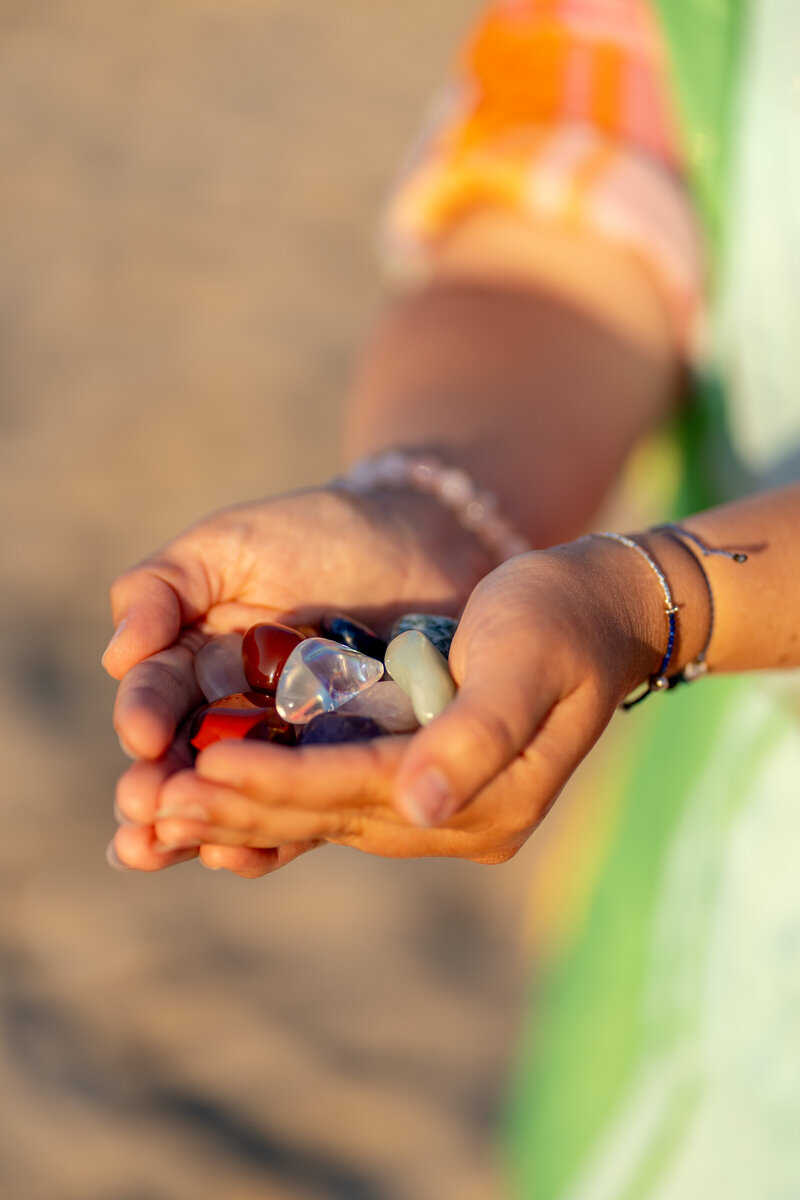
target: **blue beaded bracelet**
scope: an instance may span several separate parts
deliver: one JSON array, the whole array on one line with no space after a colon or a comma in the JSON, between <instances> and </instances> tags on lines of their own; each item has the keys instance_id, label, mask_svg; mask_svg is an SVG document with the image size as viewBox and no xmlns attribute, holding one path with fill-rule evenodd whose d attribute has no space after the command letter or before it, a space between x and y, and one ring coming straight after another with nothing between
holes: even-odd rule
<instances>
[{"instance_id":1,"label":"blue beaded bracelet","mask_svg":"<svg viewBox=\"0 0 800 1200\"><path fill-rule=\"evenodd\" d=\"M650 677L644 690L638 695L624 701L620 707L626 711L638 704L653 692L665 691L670 688L671 682L666 675L673 653L676 636L676 620L678 609L674 602L669 584L663 572L653 557L636 541L622 534L608 531L598 531L589 536L615 541L633 550L643 558L658 579L665 599L665 614L667 621L667 643L664 655L655 673Z\"/></svg>"},{"instance_id":2,"label":"blue beaded bracelet","mask_svg":"<svg viewBox=\"0 0 800 1200\"><path fill-rule=\"evenodd\" d=\"M702 575L707 593L709 608L709 625L704 645L698 655L669 680L670 689L681 683L693 682L709 672L707 657L714 631L715 615L715 601L710 579L701 561L686 544L687 542L694 546L703 557L716 556L726 558L738 564L748 562L748 555L740 551L729 551L708 546L700 537L676 523L664 523L652 527L649 532L654 533L663 533L669 536L690 553Z\"/></svg>"}]
</instances>

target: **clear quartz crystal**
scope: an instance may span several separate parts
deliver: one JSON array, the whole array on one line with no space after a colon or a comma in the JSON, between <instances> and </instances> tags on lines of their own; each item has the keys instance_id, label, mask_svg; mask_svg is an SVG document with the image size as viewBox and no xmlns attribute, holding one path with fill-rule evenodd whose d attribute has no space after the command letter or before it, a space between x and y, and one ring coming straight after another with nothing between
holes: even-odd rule
<instances>
[{"instance_id":1,"label":"clear quartz crystal","mask_svg":"<svg viewBox=\"0 0 800 1200\"><path fill-rule=\"evenodd\" d=\"M376 660L340 644L324 638L308 638L294 649L287 660L278 682L276 697L276 706L279 714L286 720L294 724L304 724L323 712L331 712L377 683L383 676L383 665Z\"/></svg>"},{"instance_id":2,"label":"clear quartz crystal","mask_svg":"<svg viewBox=\"0 0 800 1200\"><path fill-rule=\"evenodd\" d=\"M391 680L374 683L374 685L343 705L339 710L342 714L370 717L377 722L389 733L403 733L415 730L419 725L410 698L397 683Z\"/></svg>"},{"instance_id":3,"label":"clear quartz crystal","mask_svg":"<svg viewBox=\"0 0 800 1200\"><path fill-rule=\"evenodd\" d=\"M228 633L212 637L195 656L194 667L197 681L207 701L212 702L217 699L234 694L248 691L250 687L245 676L242 661L242 636L235 633Z\"/></svg>"}]
</instances>

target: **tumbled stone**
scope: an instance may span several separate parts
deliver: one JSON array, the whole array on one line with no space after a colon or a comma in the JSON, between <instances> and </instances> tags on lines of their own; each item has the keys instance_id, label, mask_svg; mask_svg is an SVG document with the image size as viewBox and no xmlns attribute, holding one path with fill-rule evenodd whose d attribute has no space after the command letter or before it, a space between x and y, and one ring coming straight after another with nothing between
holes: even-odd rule
<instances>
[{"instance_id":1,"label":"tumbled stone","mask_svg":"<svg viewBox=\"0 0 800 1200\"><path fill-rule=\"evenodd\" d=\"M442 712L455 694L456 688L444 658L427 637L418 630L408 630L395 637L388 645L384 664L392 678L410 697L415 715L421 725L426 725Z\"/></svg>"},{"instance_id":2,"label":"tumbled stone","mask_svg":"<svg viewBox=\"0 0 800 1200\"><path fill-rule=\"evenodd\" d=\"M242 642L242 660L244 672L250 687L265 691L274 695L281 672L292 651L304 640L304 635L295 629L276 623L263 622L252 625L245 633Z\"/></svg>"},{"instance_id":3,"label":"tumbled stone","mask_svg":"<svg viewBox=\"0 0 800 1200\"><path fill-rule=\"evenodd\" d=\"M451 644L459 622L454 618L437 614L409 613L403 615L395 621L390 633L390 640L409 630L416 630L423 633L432 643L445 659L448 659Z\"/></svg>"},{"instance_id":4,"label":"tumbled stone","mask_svg":"<svg viewBox=\"0 0 800 1200\"><path fill-rule=\"evenodd\" d=\"M320 628L315 625L308 623L293 623L290 627L294 629L305 638L321 636Z\"/></svg>"},{"instance_id":5,"label":"tumbled stone","mask_svg":"<svg viewBox=\"0 0 800 1200\"><path fill-rule=\"evenodd\" d=\"M194 718L191 734L191 744L199 751L219 740L242 739L272 741L288 745L295 743L295 730L277 713L274 698L265 694L251 691L231 695L218 699L199 711Z\"/></svg>"},{"instance_id":6,"label":"tumbled stone","mask_svg":"<svg viewBox=\"0 0 800 1200\"><path fill-rule=\"evenodd\" d=\"M376 684L340 707L337 711L343 714L369 717L379 722L387 732L394 733L410 732L419 726L410 698L396 682L387 679Z\"/></svg>"},{"instance_id":7,"label":"tumbled stone","mask_svg":"<svg viewBox=\"0 0 800 1200\"><path fill-rule=\"evenodd\" d=\"M376 683L383 676L383 667L380 662L329 639L309 638L297 645L288 658L278 681L276 696L277 711L285 719L295 724L304 724L323 712L330 712Z\"/></svg>"},{"instance_id":8,"label":"tumbled stone","mask_svg":"<svg viewBox=\"0 0 800 1200\"><path fill-rule=\"evenodd\" d=\"M322 619L321 624L324 636L370 657L382 662L386 648L386 642L365 624L342 613L328 613Z\"/></svg>"},{"instance_id":9,"label":"tumbled stone","mask_svg":"<svg viewBox=\"0 0 800 1200\"><path fill-rule=\"evenodd\" d=\"M344 715L339 711L320 714L303 727L298 736L298 745L308 745L339 744L365 741L385 735L386 731L374 720L366 716Z\"/></svg>"},{"instance_id":10,"label":"tumbled stone","mask_svg":"<svg viewBox=\"0 0 800 1200\"><path fill-rule=\"evenodd\" d=\"M242 638L240 634L229 633L214 636L199 650L194 659L194 668L197 681L207 701L211 702L228 695L247 691L250 686L245 676L242 664Z\"/></svg>"}]
</instances>

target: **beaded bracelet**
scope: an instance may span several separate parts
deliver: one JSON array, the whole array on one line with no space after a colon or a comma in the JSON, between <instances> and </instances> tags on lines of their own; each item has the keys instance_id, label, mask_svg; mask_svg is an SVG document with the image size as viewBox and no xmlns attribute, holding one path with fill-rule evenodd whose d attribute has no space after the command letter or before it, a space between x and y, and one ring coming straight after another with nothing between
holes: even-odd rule
<instances>
[{"instance_id":1,"label":"beaded bracelet","mask_svg":"<svg viewBox=\"0 0 800 1200\"><path fill-rule=\"evenodd\" d=\"M434 497L452 513L460 524L474 535L499 563L532 549L530 543L516 531L509 521L500 514L498 500L494 493L480 488L464 470L449 466L433 455L392 450L358 461L343 477L333 481L334 486L357 493L368 492L376 488L409 488Z\"/></svg>"},{"instance_id":2,"label":"beaded bracelet","mask_svg":"<svg viewBox=\"0 0 800 1200\"><path fill-rule=\"evenodd\" d=\"M698 549L703 557L716 556L725 557L736 563L745 563L748 559L748 554L741 552L732 552L709 547L696 535L675 523L664 523L651 528L651 533L665 533L690 553L702 574L708 597L709 607L709 621L708 630L704 645L698 655L669 680L669 686L674 687L681 683L692 682L708 673L707 655L713 635L715 619L715 604L713 591L709 577L699 558L685 543L688 541Z\"/></svg>"},{"instance_id":3,"label":"beaded bracelet","mask_svg":"<svg viewBox=\"0 0 800 1200\"><path fill-rule=\"evenodd\" d=\"M659 581L665 602L665 614L667 621L667 646L663 657L655 673L649 678L646 688L638 695L622 702L621 709L628 710L635 706L653 692L664 691L670 688L671 682L666 675L673 653L676 635L676 620L678 609L674 602L669 584L663 572L656 561L645 548L631 538L619 533L607 531L598 531L588 536L602 538L615 541L639 554L648 565Z\"/></svg>"}]
</instances>

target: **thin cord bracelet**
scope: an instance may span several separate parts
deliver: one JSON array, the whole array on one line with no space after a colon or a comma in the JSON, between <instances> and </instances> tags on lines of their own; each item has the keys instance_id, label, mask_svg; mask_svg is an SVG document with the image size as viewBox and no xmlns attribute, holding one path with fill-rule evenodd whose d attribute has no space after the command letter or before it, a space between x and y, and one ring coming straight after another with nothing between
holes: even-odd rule
<instances>
[{"instance_id":1,"label":"thin cord bracelet","mask_svg":"<svg viewBox=\"0 0 800 1200\"><path fill-rule=\"evenodd\" d=\"M715 620L715 604L713 591L709 577L699 558L686 543L687 541L697 548L703 557L717 556L724 557L741 564L748 560L748 554L741 552L732 552L710 547L695 534L676 523L665 523L653 527L648 531L654 533L665 533L682 546L693 558L703 577L709 601L709 623L707 636L704 644L698 655L669 680L669 686L674 687L681 683L693 682L708 673L710 669L707 660L707 656L713 635Z\"/></svg>"},{"instance_id":2,"label":"thin cord bracelet","mask_svg":"<svg viewBox=\"0 0 800 1200\"><path fill-rule=\"evenodd\" d=\"M620 707L627 711L638 704L653 692L667 691L672 684L666 674L673 654L676 636L676 621L678 609L674 602L670 587L666 577L657 562L648 551L633 539L619 533L607 531L597 531L588 536L614 541L636 552L648 565L658 580L665 600L665 614L667 622L667 646L663 657L655 673L651 675L644 690L638 695L623 701Z\"/></svg>"},{"instance_id":3,"label":"thin cord bracelet","mask_svg":"<svg viewBox=\"0 0 800 1200\"><path fill-rule=\"evenodd\" d=\"M452 513L461 525L472 533L499 563L532 549L530 542L519 534L508 520L500 514L497 496L493 492L483 489L462 469L449 466L432 454L391 450L358 461L344 476L333 480L333 486L357 493L366 493L377 488L407 488L432 496Z\"/></svg>"}]
</instances>

